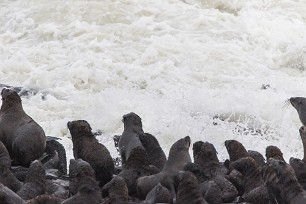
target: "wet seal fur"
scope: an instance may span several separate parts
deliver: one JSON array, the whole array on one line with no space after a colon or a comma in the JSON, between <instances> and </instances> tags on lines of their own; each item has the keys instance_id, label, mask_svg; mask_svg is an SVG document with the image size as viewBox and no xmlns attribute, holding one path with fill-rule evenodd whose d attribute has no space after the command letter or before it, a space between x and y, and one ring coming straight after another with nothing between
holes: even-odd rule
<instances>
[{"instance_id":1,"label":"wet seal fur","mask_svg":"<svg viewBox=\"0 0 306 204\"><path fill-rule=\"evenodd\" d=\"M296 110L298 114L300 120L303 125L306 126L306 98L302 97L291 97L289 100L292 105Z\"/></svg>"},{"instance_id":2,"label":"wet seal fur","mask_svg":"<svg viewBox=\"0 0 306 204\"><path fill-rule=\"evenodd\" d=\"M218 158L217 156L217 152L213 144L206 142L198 141L193 144L193 151L194 163L198 165L202 168L204 172L203 172L208 178L212 178L218 175L225 176L228 172L227 168L222 164L220 163Z\"/></svg>"},{"instance_id":3,"label":"wet seal fur","mask_svg":"<svg viewBox=\"0 0 306 204\"><path fill-rule=\"evenodd\" d=\"M271 146L267 146L266 149L266 160L270 160L268 159L273 158L279 160L285 161L283 157L283 154L280 149L276 146L270 145Z\"/></svg>"},{"instance_id":4,"label":"wet seal fur","mask_svg":"<svg viewBox=\"0 0 306 204\"><path fill-rule=\"evenodd\" d=\"M230 158L230 162L233 162L239 159L244 157L248 157L249 155L245 148L239 141L235 140L226 140L225 142L225 146L228 152Z\"/></svg>"},{"instance_id":5,"label":"wet seal fur","mask_svg":"<svg viewBox=\"0 0 306 204\"><path fill-rule=\"evenodd\" d=\"M149 176L150 174L150 168L148 164L148 159L147 159L145 150L141 147L139 146L135 148L130 152L130 155L126 162L123 166L122 171L117 175L124 179L128 188L129 195L134 195L134 197L137 193L136 187L137 185L137 179L144 176Z\"/></svg>"},{"instance_id":6,"label":"wet seal fur","mask_svg":"<svg viewBox=\"0 0 306 204\"><path fill-rule=\"evenodd\" d=\"M127 202L129 197L128 193L128 189L126 184L123 178L119 176L116 176L102 188L102 197L105 198L106 198L103 203L104 204L111 204L116 203Z\"/></svg>"},{"instance_id":7,"label":"wet seal fur","mask_svg":"<svg viewBox=\"0 0 306 204\"><path fill-rule=\"evenodd\" d=\"M168 189L164 187L159 183L159 184L154 187L147 195L145 201L143 202L147 204L164 203L171 203L171 195Z\"/></svg>"},{"instance_id":8,"label":"wet seal fur","mask_svg":"<svg viewBox=\"0 0 306 204\"><path fill-rule=\"evenodd\" d=\"M100 204L102 200L101 195L100 189L98 184L96 180L90 177L87 178L82 180L79 187L78 193L71 197L63 201L61 204L82 204L86 203L95 204Z\"/></svg>"},{"instance_id":9,"label":"wet seal fur","mask_svg":"<svg viewBox=\"0 0 306 204\"><path fill-rule=\"evenodd\" d=\"M294 169L296 176L299 182L303 187L305 190L306 188L306 160L305 162L306 154L306 129L303 125L299 130L300 136L303 144L304 154L302 161L301 159L291 157L289 161L290 166Z\"/></svg>"},{"instance_id":10,"label":"wet seal fur","mask_svg":"<svg viewBox=\"0 0 306 204\"><path fill-rule=\"evenodd\" d=\"M0 140L3 142L11 156L14 165L19 165L28 167L32 161L39 158L43 153L45 149L46 143L46 137L44 132L42 128L29 116L24 112L20 96L14 91L9 89L4 88L1 93L2 97L2 105L0 111Z\"/></svg>"},{"instance_id":11,"label":"wet seal fur","mask_svg":"<svg viewBox=\"0 0 306 204\"><path fill-rule=\"evenodd\" d=\"M86 179L90 177L90 178L95 179L95 173L89 163L81 159L76 159L78 160L72 159L70 160L69 169L69 190L72 195L76 194L78 191L79 187L82 182L83 179Z\"/></svg>"},{"instance_id":12,"label":"wet seal fur","mask_svg":"<svg viewBox=\"0 0 306 204\"><path fill-rule=\"evenodd\" d=\"M159 183L165 187L170 191L172 199L175 200L176 197L175 188L177 186L176 181L178 172L183 170L186 163L191 162L191 159L189 153L189 149L191 140L189 136L181 139L177 141L171 146L168 159L163 169L160 173L149 176L140 177L137 181L137 192L140 197L146 197L149 191L150 191Z\"/></svg>"},{"instance_id":13,"label":"wet seal fur","mask_svg":"<svg viewBox=\"0 0 306 204\"><path fill-rule=\"evenodd\" d=\"M119 152L121 156L122 162L123 165L128 159L132 150L137 147L142 147L144 150L144 148L139 138L139 134L143 133L141 118L136 114L132 112L123 116L124 130L119 140L118 147L119 145Z\"/></svg>"},{"instance_id":14,"label":"wet seal fur","mask_svg":"<svg viewBox=\"0 0 306 204\"><path fill-rule=\"evenodd\" d=\"M306 203L306 193L298 182L297 178L295 176L294 171L290 165L283 161L271 158L268 160L268 164L266 168L265 166L263 172L263 177L265 181L267 184L268 188L271 188L272 192L275 192L275 190L280 191L280 196L282 197L276 197L276 199L282 203L291 204L302 204Z\"/></svg>"},{"instance_id":15,"label":"wet seal fur","mask_svg":"<svg viewBox=\"0 0 306 204\"><path fill-rule=\"evenodd\" d=\"M242 196L245 201L252 203L257 202L255 203L260 203L264 204L269 202L268 190L267 190L261 175L261 169L253 158L249 157L245 157L239 159L232 163L232 166L237 170L243 175L243 183L245 188L245 192L243 196Z\"/></svg>"},{"instance_id":16,"label":"wet seal fur","mask_svg":"<svg viewBox=\"0 0 306 204\"><path fill-rule=\"evenodd\" d=\"M25 200L29 200L37 196L44 194L46 191L46 185L45 170L43 166L40 161L36 160L35 161L31 163L24 185L21 187L17 193L19 196Z\"/></svg>"},{"instance_id":17,"label":"wet seal fur","mask_svg":"<svg viewBox=\"0 0 306 204\"><path fill-rule=\"evenodd\" d=\"M95 171L97 180L100 182L100 186L104 185L111 180L114 170L114 163L109 151L103 144L99 143L97 139L96 139L91 131L92 130L88 122L84 120L75 120L77 121L68 122L67 125L70 131L72 138L74 159L82 159L90 164Z\"/></svg>"},{"instance_id":18,"label":"wet seal fur","mask_svg":"<svg viewBox=\"0 0 306 204\"><path fill-rule=\"evenodd\" d=\"M200 204L208 204L207 201L205 201L200 192L198 186L198 182L195 176L191 172L187 171L180 171L178 175L180 181L179 183L176 201L177 204L195 203Z\"/></svg>"}]
</instances>

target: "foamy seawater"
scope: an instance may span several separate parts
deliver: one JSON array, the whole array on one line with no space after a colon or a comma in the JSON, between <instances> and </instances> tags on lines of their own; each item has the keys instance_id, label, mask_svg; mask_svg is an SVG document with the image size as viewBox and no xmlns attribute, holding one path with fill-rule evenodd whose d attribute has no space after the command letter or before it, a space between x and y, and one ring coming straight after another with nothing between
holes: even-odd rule
<instances>
[{"instance_id":1,"label":"foamy seawater","mask_svg":"<svg viewBox=\"0 0 306 204\"><path fill-rule=\"evenodd\" d=\"M113 156L117 155L112 139L112 135L121 134L123 130L122 115L133 111L142 117L144 131L155 134L167 155L171 144L188 134L194 142L198 140L209 141L215 145L221 160L228 158L223 142L228 139L236 139L243 143L247 149L257 150L264 154L267 145L276 145L281 148L286 159L292 157L302 157L303 153L298 131L301 125L296 112L287 101L291 96L306 96L305 68L306 64L306 2L302 0L173 0L71 1L1 0L0 8L0 83L40 90L38 94L28 98L22 97L24 110L43 127L47 135L61 137L70 159L72 147L66 123L71 120L82 119L88 120L94 130L101 130L103 134L97 138L107 146Z\"/></svg>"}]
</instances>

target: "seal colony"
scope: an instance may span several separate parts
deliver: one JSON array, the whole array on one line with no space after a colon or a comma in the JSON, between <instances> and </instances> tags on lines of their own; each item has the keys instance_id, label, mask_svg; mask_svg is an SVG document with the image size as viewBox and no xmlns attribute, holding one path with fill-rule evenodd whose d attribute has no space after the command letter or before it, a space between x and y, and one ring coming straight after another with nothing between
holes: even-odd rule
<instances>
[{"instance_id":1,"label":"seal colony","mask_svg":"<svg viewBox=\"0 0 306 204\"><path fill-rule=\"evenodd\" d=\"M306 98L298 97L290 99L291 104L297 111L303 125L299 130L304 150L304 158L290 158L289 164L284 160L282 151L276 146L266 146L266 157L253 150L247 150L242 143L236 140L228 140L223 143L230 158L220 162L213 144L207 141L196 141L192 143L192 138L188 136L183 136L172 145L167 158L158 141L157 137L143 131L141 117L134 113L130 113L123 115L124 130L121 136L114 136L114 142L119 154L119 158L112 158L106 146L98 142L88 122L84 120L67 121L67 125L72 137L74 158L69 161L69 171L67 176L67 164L65 150L56 137L46 137L42 127L23 111L21 98L15 90L3 88L1 92L2 104L0 111L0 204L35 204L40 203L49 204L112 204L139 203L143 204L160 203L190 203L194 204L251 203L266 204L270 203L299 204L306 203L306 126ZM189 154L191 146L193 151L193 162Z\"/></svg>"}]
</instances>

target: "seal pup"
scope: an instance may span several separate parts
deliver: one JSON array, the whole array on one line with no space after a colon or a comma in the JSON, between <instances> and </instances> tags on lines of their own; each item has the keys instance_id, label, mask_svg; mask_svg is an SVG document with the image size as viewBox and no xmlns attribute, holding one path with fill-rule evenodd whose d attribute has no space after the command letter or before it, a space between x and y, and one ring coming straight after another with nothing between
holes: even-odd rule
<instances>
[{"instance_id":1,"label":"seal pup","mask_svg":"<svg viewBox=\"0 0 306 204\"><path fill-rule=\"evenodd\" d=\"M43 153L45 149L46 143L46 137L42 127L37 124L33 119L24 112L20 96L14 91L9 89L4 88L1 93L2 99L2 103L0 111L0 140L3 142L11 156L14 165L19 165L28 167L32 161L39 158Z\"/></svg>"},{"instance_id":2,"label":"seal pup","mask_svg":"<svg viewBox=\"0 0 306 204\"><path fill-rule=\"evenodd\" d=\"M81 159L76 159L78 160L72 159L70 159L69 170L69 192L73 195L77 193L78 191L78 189L82 180L87 178L89 177L95 179L95 173L89 163Z\"/></svg>"},{"instance_id":3,"label":"seal pup","mask_svg":"<svg viewBox=\"0 0 306 204\"><path fill-rule=\"evenodd\" d=\"M283 157L283 154L280 149L276 146L270 145L271 146L267 146L266 149L266 158L268 161L271 157L272 158L279 160L285 161Z\"/></svg>"},{"instance_id":4,"label":"seal pup","mask_svg":"<svg viewBox=\"0 0 306 204\"><path fill-rule=\"evenodd\" d=\"M272 188L272 191L275 192L275 190L280 191L280 197L276 197L277 201L281 200L280 201L281 203L292 204L301 204L306 203L306 193L298 182L298 181L291 166L285 162L281 160L277 160L273 158L268 159L268 164L266 168L264 168L263 173L263 177L266 183L269 183L268 188Z\"/></svg>"},{"instance_id":5,"label":"seal pup","mask_svg":"<svg viewBox=\"0 0 306 204\"><path fill-rule=\"evenodd\" d=\"M205 201L200 192L198 186L198 182L196 178L191 172L187 171L180 171L178 175L179 179L179 183L176 201L177 204L184 204L188 203L201 204L208 204L207 201Z\"/></svg>"},{"instance_id":6,"label":"seal pup","mask_svg":"<svg viewBox=\"0 0 306 204\"><path fill-rule=\"evenodd\" d=\"M239 159L232 163L232 166L242 174L243 178L243 182L245 191L242 197L245 201L252 203L254 203L254 201L259 204L259 203L264 204L269 202L269 199L268 190L267 190L261 175L261 169L253 158L249 157L245 157Z\"/></svg>"},{"instance_id":7,"label":"seal pup","mask_svg":"<svg viewBox=\"0 0 306 204\"><path fill-rule=\"evenodd\" d=\"M26 203L23 199L10 189L2 184L1 182L0 185L0 203L5 204L24 204Z\"/></svg>"},{"instance_id":8,"label":"seal pup","mask_svg":"<svg viewBox=\"0 0 306 204\"><path fill-rule=\"evenodd\" d=\"M159 183L159 184L154 187L147 195L145 201L143 203L147 204L164 203L171 203L171 195L168 189L164 187Z\"/></svg>"},{"instance_id":9,"label":"seal pup","mask_svg":"<svg viewBox=\"0 0 306 204\"><path fill-rule=\"evenodd\" d=\"M226 140L225 142L225 146L228 152L230 158L230 162L233 162L239 159L244 157L248 157L249 155L245 148L239 141L235 140Z\"/></svg>"},{"instance_id":10,"label":"seal pup","mask_svg":"<svg viewBox=\"0 0 306 204\"><path fill-rule=\"evenodd\" d=\"M133 149L137 147L141 147L144 148L140 141L139 136L140 133L144 133L142 128L142 124L141 119L138 115L132 112L123 116L124 130L119 140L119 141L118 145L120 154L122 159L122 165L126 162L129 157L130 153Z\"/></svg>"},{"instance_id":11,"label":"seal pup","mask_svg":"<svg viewBox=\"0 0 306 204\"><path fill-rule=\"evenodd\" d=\"M145 149L148 161L149 161L150 165L154 165L160 171L162 170L166 162L167 161L166 156L159 143L157 139L152 135L148 133L141 133L140 135L139 133L139 138L141 142L141 143Z\"/></svg>"},{"instance_id":12,"label":"seal pup","mask_svg":"<svg viewBox=\"0 0 306 204\"><path fill-rule=\"evenodd\" d=\"M264 165L265 165L265 160L262 154L257 151L252 150L248 150L248 152L249 156L253 158L260 167Z\"/></svg>"},{"instance_id":13,"label":"seal pup","mask_svg":"<svg viewBox=\"0 0 306 204\"><path fill-rule=\"evenodd\" d=\"M102 197L105 198L107 198L101 203L106 204L119 203L123 202L127 202L129 197L128 193L128 189L126 184L123 178L119 176L115 176L112 180L102 187Z\"/></svg>"},{"instance_id":14,"label":"seal pup","mask_svg":"<svg viewBox=\"0 0 306 204\"><path fill-rule=\"evenodd\" d=\"M163 169L160 173L148 176L140 177L137 181L137 192L140 197L146 197L149 191L150 191L159 183L165 187L170 191L172 199L175 200L176 196L175 189L177 176L178 172L183 170L186 163L191 162L191 158L189 154L189 149L191 141L189 136L187 136L179 140L174 143L171 147L169 153L168 159Z\"/></svg>"},{"instance_id":15,"label":"seal pup","mask_svg":"<svg viewBox=\"0 0 306 204\"><path fill-rule=\"evenodd\" d=\"M96 174L96 179L100 182L100 186L104 185L111 180L114 170L114 163L109 151L103 144L99 143L97 139L96 139L91 131L92 130L88 122L84 120L78 120L72 121L67 123L68 128L70 131L72 138L74 159L82 159L88 162L92 167Z\"/></svg>"},{"instance_id":16,"label":"seal pup","mask_svg":"<svg viewBox=\"0 0 306 204\"><path fill-rule=\"evenodd\" d=\"M98 184L96 180L90 177L86 178L88 179L83 179L81 183L79 188L78 193L71 197L63 201L61 204L83 204L87 203L94 204L100 204L102 200L101 195L100 189Z\"/></svg>"},{"instance_id":17,"label":"seal pup","mask_svg":"<svg viewBox=\"0 0 306 204\"><path fill-rule=\"evenodd\" d=\"M148 161L146 157L146 153L144 149L139 146L131 150L129 157L123 166L122 171L117 175L124 179L128 188L129 195L131 195L135 196L137 193L136 187L137 185L137 179L143 176L149 176L150 174L150 168L148 164Z\"/></svg>"},{"instance_id":18,"label":"seal pup","mask_svg":"<svg viewBox=\"0 0 306 204\"><path fill-rule=\"evenodd\" d=\"M217 152L213 144L206 142L198 141L193 144L193 151L194 163L198 165L203 169L205 176L212 178L218 175L223 176L227 174L228 174L228 170L224 165L220 163L218 158L217 156Z\"/></svg>"},{"instance_id":19,"label":"seal pup","mask_svg":"<svg viewBox=\"0 0 306 204\"><path fill-rule=\"evenodd\" d=\"M289 100L292 105L296 110L298 114L300 120L303 125L306 126L306 98L302 97L291 97Z\"/></svg>"},{"instance_id":20,"label":"seal pup","mask_svg":"<svg viewBox=\"0 0 306 204\"><path fill-rule=\"evenodd\" d=\"M45 170L42 164L37 160L36 160L31 163L24 185L18 190L17 194L22 198L25 200L29 200L37 196L44 194L46 191L46 185Z\"/></svg>"}]
</instances>

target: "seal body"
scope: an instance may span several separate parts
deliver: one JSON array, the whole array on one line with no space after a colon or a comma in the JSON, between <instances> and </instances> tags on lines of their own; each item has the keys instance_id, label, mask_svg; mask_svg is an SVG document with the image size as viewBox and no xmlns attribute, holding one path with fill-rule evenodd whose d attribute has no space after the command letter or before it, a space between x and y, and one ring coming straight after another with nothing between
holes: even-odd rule
<instances>
[{"instance_id":1,"label":"seal body","mask_svg":"<svg viewBox=\"0 0 306 204\"><path fill-rule=\"evenodd\" d=\"M201 204L208 204L207 201L205 201L200 192L198 186L198 182L196 178L191 172L187 171L181 171L179 174L179 178L180 180L178 188L177 196L176 201L177 204L184 204L188 203Z\"/></svg>"},{"instance_id":2,"label":"seal body","mask_svg":"<svg viewBox=\"0 0 306 204\"><path fill-rule=\"evenodd\" d=\"M290 165L281 160L278 160L271 158L268 161L268 166L263 168L263 177L268 187L273 192L278 191L281 193L275 197L279 203L294 204L299 204L306 203L306 193L298 182L297 178L295 176L294 171Z\"/></svg>"},{"instance_id":3,"label":"seal body","mask_svg":"<svg viewBox=\"0 0 306 204\"><path fill-rule=\"evenodd\" d=\"M24 112L21 101L20 97L15 91L8 89L3 89L1 93L2 97L2 105L0 111L0 140L3 142L10 154L14 165L24 166L28 167L32 161L39 158L43 153L45 149L46 143L46 137L44 132L42 128L29 116Z\"/></svg>"},{"instance_id":4,"label":"seal body","mask_svg":"<svg viewBox=\"0 0 306 204\"><path fill-rule=\"evenodd\" d=\"M289 99L289 100L292 105L296 110L298 114L300 120L305 127L306 125L306 98L302 97L293 97Z\"/></svg>"},{"instance_id":5,"label":"seal body","mask_svg":"<svg viewBox=\"0 0 306 204\"><path fill-rule=\"evenodd\" d=\"M244 157L248 157L249 156L248 153L245 148L239 141L235 140L226 140L225 142L225 146L228 152L230 159L231 162L237 161L236 160Z\"/></svg>"},{"instance_id":6,"label":"seal body","mask_svg":"<svg viewBox=\"0 0 306 204\"><path fill-rule=\"evenodd\" d=\"M124 130L119 140L118 146L119 148L119 152L121 156L123 165L126 162L129 157L130 153L133 149L137 147L141 147L144 148L139 138L139 134L144 133L142 129L142 125L141 118L136 114L132 112L123 116Z\"/></svg>"},{"instance_id":7,"label":"seal body","mask_svg":"<svg viewBox=\"0 0 306 204\"><path fill-rule=\"evenodd\" d=\"M179 171L183 170L186 163L191 162L191 159L189 153L190 142L190 137L188 136L175 142L171 147L169 153L168 159L162 171L159 173L153 175L147 176L142 177L137 180L137 191L140 197L146 197L149 191L150 191L159 183L165 187L170 191L172 199L176 200L175 199L176 195L175 190L176 185L177 187L176 181L176 177Z\"/></svg>"},{"instance_id":8,"label":"seal body","mask_svg":"<svg viewBox=\"0 0 306 204\"><path fill-rule=\"evenodd\" d=\"M128 194L128 189L124 179L123 178L119 176L115 176L113 179L102 188L102 196L107 199L102 203L105 204L120 203L127 202L128 200L129 195Z\"/></svg>"},{"instance_id":9,"label":"seal body","mask_svg":"<svg viewBox=\"0 0 306 204\"><path fill-rule=\"evenodd\" d=\"M107 148L96 139L91 131L91 128L88 122L84 120L75 120L77 121L68 122L67 125L70 131L72 137L73 147L73 152L75 159L82 159L90 164L95 172L96 178L100 183L100 187L104 185L111 180L114 170L114 163L112 158Z\"/></svg>"}]
</instances>

